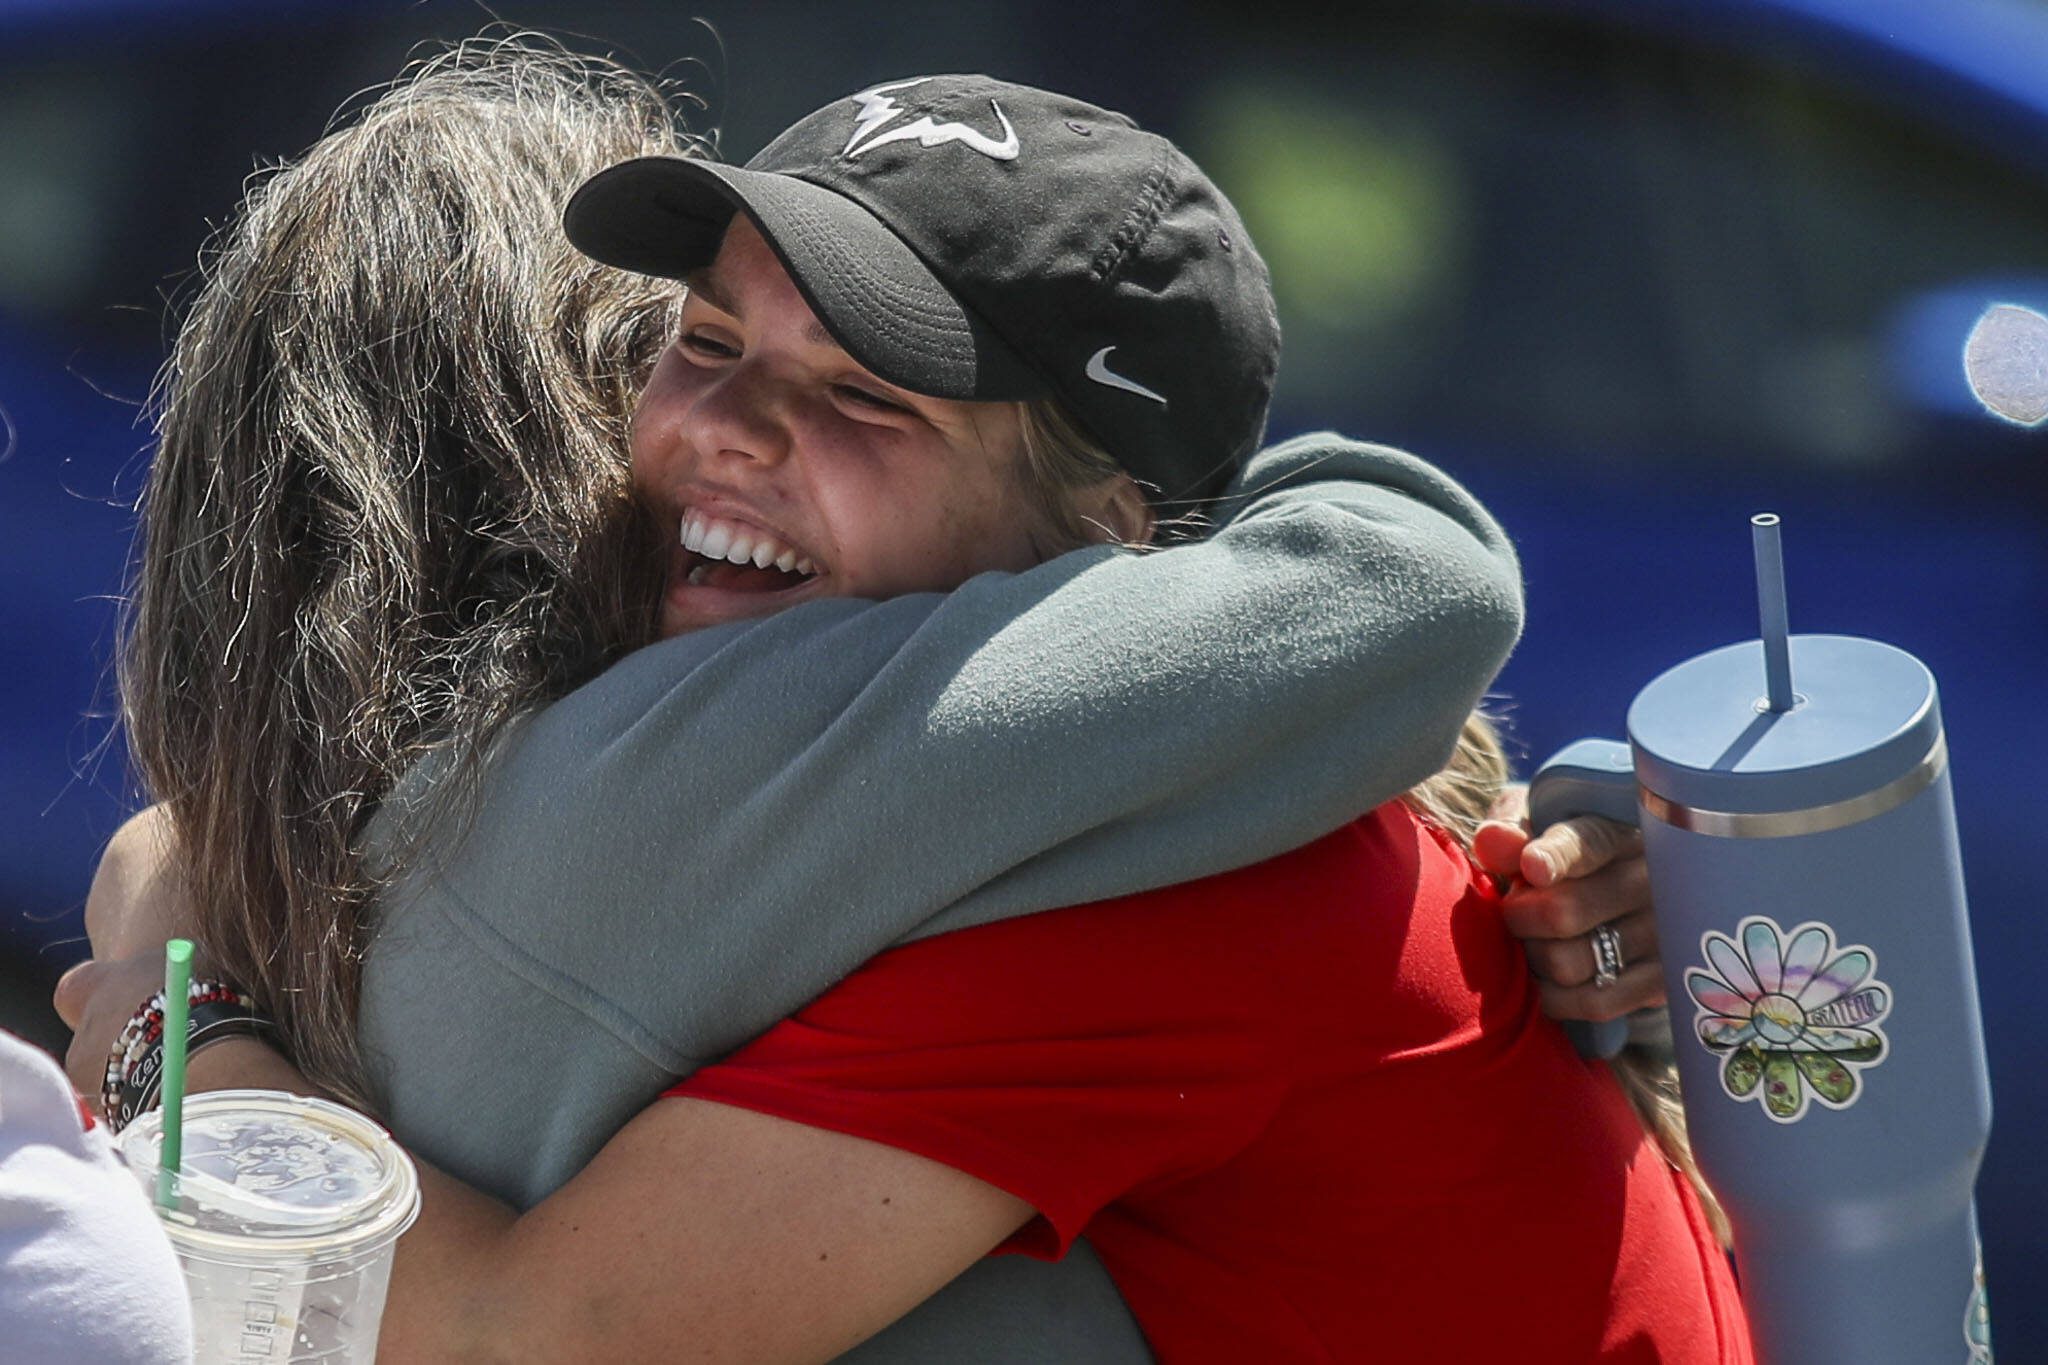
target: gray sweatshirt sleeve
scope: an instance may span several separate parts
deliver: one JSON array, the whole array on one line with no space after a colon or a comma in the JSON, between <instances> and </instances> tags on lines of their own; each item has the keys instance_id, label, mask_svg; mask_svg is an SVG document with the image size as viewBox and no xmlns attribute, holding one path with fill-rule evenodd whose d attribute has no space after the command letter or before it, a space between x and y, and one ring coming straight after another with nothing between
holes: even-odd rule
<instances>
[{"instance_id":1,"label":"gray sweatshirt sleeve","mask_svg":"<svg viewBox=\"0 0 2048 1365\"><path fill-rule=\"evenodd\" d=\"M1428 465L1395 451L1321 435L1288 442L1256 457L1226 500L1221 528L1207 539L1144 555L1106 547L1066 555L1026 573L981 575L950 594L808 603L763 621L697 632L641 651L513 730L485 771L475 818L387 900L389 918L425 898L562 1000L606 1015L650 1056L685 1065L743 1042L888 945L923 934L1169 884L1266 858L1319 836L1435 772L1520 630L1519 570L1506 537L1469 495Z\"/></svg>"}]
</instances>

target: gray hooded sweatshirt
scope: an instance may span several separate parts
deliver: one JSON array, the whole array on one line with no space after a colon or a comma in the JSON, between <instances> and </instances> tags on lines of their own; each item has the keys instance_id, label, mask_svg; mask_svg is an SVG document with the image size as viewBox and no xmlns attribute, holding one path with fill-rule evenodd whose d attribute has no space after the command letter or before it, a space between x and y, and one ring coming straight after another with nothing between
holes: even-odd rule
<instances>
[{"instance_id":1,"label":"gray hooded sweatshirt","mask_svg":"<svg viewBox=\"0 0 2048 1365\"><path fill-rule=\"evenodd\" d=\"M1519 633L1521 597L1515 554L1489 515L1446 475L1400 452L1319 434L1256 455L1222 502L1214 535L1150 554L1103 547L1067 554L1022 574L981 574L950 594L812 601L763 620L702 630L644 649L508 731L483 769L475 808L456 834L439 833L387 896L363 977L360 1037L393 1130L424 1160L524 1210L578 1173L610 1136L677 1079L742 1045L889 946L922 936L1186 881L1265 859L1317 838L1436 772ZM1143 1360L1143 1342L1092 1253L1080 1248L1057 1266L1014 1256L988 1259L857 1353L863 1360ZM409 775L372 829L372 850L388 844L438 770Z\"/></svg>"}]
</instances>

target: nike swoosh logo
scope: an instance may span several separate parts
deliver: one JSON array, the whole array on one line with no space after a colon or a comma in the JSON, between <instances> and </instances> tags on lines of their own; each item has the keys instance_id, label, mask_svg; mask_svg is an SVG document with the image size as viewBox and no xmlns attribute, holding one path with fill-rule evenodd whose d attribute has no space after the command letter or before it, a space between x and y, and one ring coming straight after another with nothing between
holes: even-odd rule
<instances>
[{"instance_id":1,"label":"nike swoosh logo","mask_svg":"<svg viewBox=\"0 0 2048 1365\"><path fill-rule=\"evenodd\" d=\"M1107 368L1106 358L1117 347L1106 346L1094 354L1087 363L1085 372L1088 378L1095 382L1149 399L1164 407L1168 407L1168 400L1164 396L1125 377L1116 374Z\"/></svg>"}]
</instances>

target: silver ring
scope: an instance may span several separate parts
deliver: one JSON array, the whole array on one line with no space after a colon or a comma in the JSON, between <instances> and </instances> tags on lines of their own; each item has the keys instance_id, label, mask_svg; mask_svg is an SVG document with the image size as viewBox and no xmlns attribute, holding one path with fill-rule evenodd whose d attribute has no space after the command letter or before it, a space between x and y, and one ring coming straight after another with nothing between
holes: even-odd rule
<instances>
[{"instance_id":1,"label":"silver ring","mask_svg":"<svg viewBox=\"0 0 2048 1365\"><path fill-rule=\"evenodd\" d=\"M1593 985L1597 988L1605 988L1615 984L1625 964L1618 930L1611 924L1602 924L1590 931L1589 937L1594 959Z\"/></svg>"}]
</instances>

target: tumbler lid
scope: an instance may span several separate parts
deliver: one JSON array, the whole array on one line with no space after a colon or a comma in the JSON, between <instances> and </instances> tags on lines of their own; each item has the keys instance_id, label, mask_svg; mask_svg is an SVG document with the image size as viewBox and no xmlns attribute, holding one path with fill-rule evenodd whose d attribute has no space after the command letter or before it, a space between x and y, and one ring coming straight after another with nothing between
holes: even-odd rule
<instances>
[{"instance_id":1,"label":"tumbler lid","mask_svg":"<svg viewBox=\"0 0 2048 1365\"><path fill-rule=\"evenodd\" d=\"M1763 642L1750 640L1702 654L1659 675L1638 694L1627 715L1638 780L1651 794L1689 808L1744 813L1794 811L1862 797L1893 782L1925 761L1942 735L1936 689L1930 670L1905 651L1876 641L1837 635L1803 635L1790 638L1791 672L1797 701L1792 710L1772 713L1766 705Z\"/></svg>"}]
</instances>

